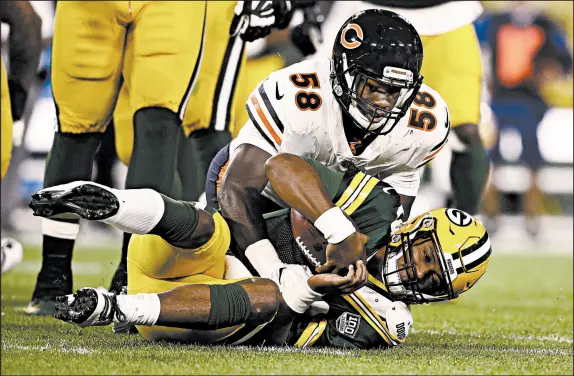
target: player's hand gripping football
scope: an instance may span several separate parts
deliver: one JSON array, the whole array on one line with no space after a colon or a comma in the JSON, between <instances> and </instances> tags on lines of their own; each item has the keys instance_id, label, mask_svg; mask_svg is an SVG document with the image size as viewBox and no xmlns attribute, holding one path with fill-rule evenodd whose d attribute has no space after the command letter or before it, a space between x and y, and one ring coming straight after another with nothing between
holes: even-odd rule
<instances>
[{"instance_id":1,"label":"player's hand gripping football","mask_svg":"<svg viewBox=\"0 0 574 376\"><path fill-rule=\"evenodd\" d=\"M370 237L357 231L353 233L343 240L342 242L334 244L328 244L326 248L326 263L320 266L315 269L317 273L328 273L339 274L344 273L349 265L353 265L359 260L366 264L366 253L365 246Z\"/></svg>"},{"instance_id":2,"label":"player's hand gripping football","mask_svg":"<svg viewBox=\"0 0 574 376\"><path fill-rule=\"evenodd\" d=\"M354 264L348 265L348 271L346 275L342 276L330 273L316 274L310 277L307 282L310 288L316 292L322 294L350 294L363 286L367 283L368 273L365 263L360 260Z\"/></svg>"}]
</instances>

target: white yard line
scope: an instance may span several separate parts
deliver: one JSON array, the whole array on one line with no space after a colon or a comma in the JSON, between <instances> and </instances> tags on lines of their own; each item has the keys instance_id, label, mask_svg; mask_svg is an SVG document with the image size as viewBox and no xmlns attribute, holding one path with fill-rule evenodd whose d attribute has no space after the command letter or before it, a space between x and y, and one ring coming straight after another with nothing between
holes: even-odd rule
<instances>
[{"instance_id":1,"label":"white yard line","mask_svg":"<svg viewBox=\"0 0 574 376\"><path fill-rule=\"evenodd\" d=\"M555 335L545 336L529 336L507 335L496 335L497 338L512 340L523 341L542 341L547 342L568 343L573 344L573 337L563 337ZM416 334L443 335L450 335L472 337L478 337L487 336L477 333L466 333L458 332L451 330L447 331L431 330L418 330L414 328L409 333Z\"/></svg>"},{"instance_id":2,"label":"white yard line","mask_svg":"<svg viewBox=\"0 0 574 376\"><path fill-rule=\"evenodd\" d=\"M97 351L81 347L71 347L69 348L63 345L59 347L53 347L49 343L42 347L38 346L27 346L12 344L8 344L2 340L2 347L3 351L9 350L42 351L55 351L64 353L85 354L89 354L96 353Z\"/></svg>"}]
</instances>

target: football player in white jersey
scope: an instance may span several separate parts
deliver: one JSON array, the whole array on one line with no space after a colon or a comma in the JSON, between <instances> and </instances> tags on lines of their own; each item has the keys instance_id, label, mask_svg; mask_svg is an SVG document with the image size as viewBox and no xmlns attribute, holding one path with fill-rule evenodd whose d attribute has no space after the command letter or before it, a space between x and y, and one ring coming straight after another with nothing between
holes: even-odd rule
<instances>
[{"instance_id":1,"label":"football player in white jersey","mask_svg":"<svg viewBox=\"0 0 574 376\"><path fill-rule=\"evenodd\" d=\"M480 1L418 0L368 0L366 1L336 1L333 5L321 28L323 35L322 43L316 43L317 52L310 58L330 56L333 42L340 26L349 16L366 9L386 9L399 14L411 22L420 35L424 51L424 61L421 71L425 82L437 90L448 104L452 131L449 143L446 148L452 151L449 174L452 187L453 207L474 215L478 214L481 199L489 173L489 159L479 132L481 96L483 90L481 52L479 41L473 23L484 12Z\"/></svg>"},{"instance_id":2,"label":"football player in white jersey","mask_svg":"<svg viewBox=\"0 0 574 376\"><path fill-rule=\"evenodd\" d=\"M273 250L262 222L262 213L275 205L286 206L266 188L264 165L268 158L279 152L286 152L312 158L334 170L344 171L353 165L365 172L377 176L393 187L400 195L406 221L419 187L419 169L434 158L446 143L450 129L448 107L438 92L423 83L420 73L423 57L422 45L418 33L410 23L394 12L373 9L360 12L349 18L340 29L334 44L332 59L322 58L304 61L273 73L253 91L246 104L250 119L244 126L236 139L215 158L208 174L206 189L209 204L218 204L229 224L238 249L238 255L243 261L252 260L263 252ZM336 251L329 254L329 261L320 271L337 271L365 256L361 247L353 247L335 259ZM331 214L329 220L335 222L344 218L341 212ZM336 238L342 241L351 233L341 233Z\"/></svg>"}]
</instances>

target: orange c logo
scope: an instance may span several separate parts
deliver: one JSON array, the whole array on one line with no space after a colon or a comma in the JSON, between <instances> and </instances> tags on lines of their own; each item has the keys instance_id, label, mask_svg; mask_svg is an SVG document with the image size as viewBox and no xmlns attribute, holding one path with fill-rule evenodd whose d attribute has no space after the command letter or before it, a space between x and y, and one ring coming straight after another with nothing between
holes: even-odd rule
<instances>
[{"instance_id":1,"label":"orange c logo","mask_svg":"<svg viewBox=\"0 0 574 376\"><path fill-rule=\"evenodd\" d=\"M354 49L360 46L362 42L363 38L363 32L361 28L358 24L350 23L341 33L341 38L340 42L345 48L350 49ZM355 30L357 37L358 40L353 40L355 41L349 42L346 38L346 33L351 29Z\"/></svg>"}]
</instances>

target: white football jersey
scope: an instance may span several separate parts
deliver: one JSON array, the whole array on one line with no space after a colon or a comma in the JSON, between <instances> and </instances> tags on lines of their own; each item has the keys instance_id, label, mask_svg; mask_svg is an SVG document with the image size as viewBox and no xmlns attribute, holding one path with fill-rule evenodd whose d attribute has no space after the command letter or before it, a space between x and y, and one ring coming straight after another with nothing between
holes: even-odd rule
<instances>
[{"instance_id":1,"label":"white football jersey","mask_svg":"<svg viewBox=\"0 0 574 376\"><path fill-rule=\"evenodd\" d=\"M349 160L363 172L377 176L394 187L399 194L416 196L420 181L419 169L434 158L446 143L450 129L447 105L440 95L427 85L422 85L413 104L391 132L386 135L380 135L366 147L360 155L354 155L344 133L342 109L333 92L330 80L331 60L324 58L303 61L272 73L251 93L246 105L250 119L230 146L231 159L237 147L245 143L255 145L273 155L279 152L286 152L315 159L335 171L345 171Z\"/></svg>"}]
</instances>

